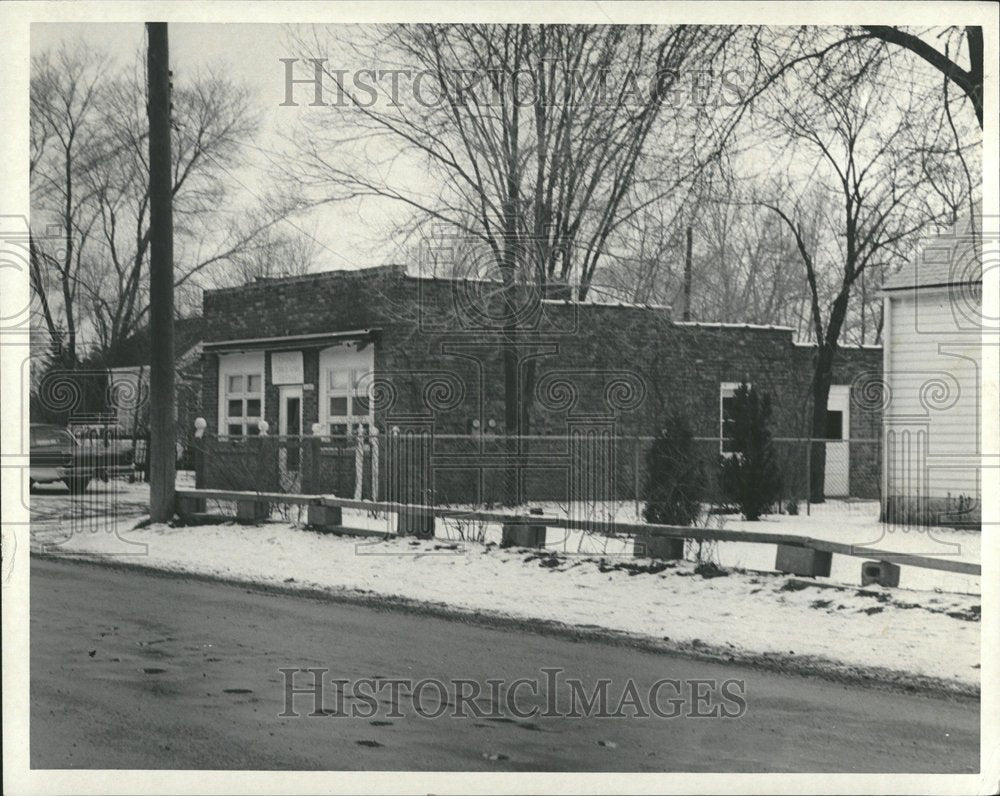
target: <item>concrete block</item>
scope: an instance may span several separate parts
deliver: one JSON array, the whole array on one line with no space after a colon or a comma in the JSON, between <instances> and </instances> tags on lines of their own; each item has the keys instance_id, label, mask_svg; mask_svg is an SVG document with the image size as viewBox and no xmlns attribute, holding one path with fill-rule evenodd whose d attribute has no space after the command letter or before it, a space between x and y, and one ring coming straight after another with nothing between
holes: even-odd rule
<instances>
[{"instance_id":1,"label":"concrete block","mask_svg":"<svg viewBox=\"0 0 1000 796\"><path fill-rule=\"evenodd\" d=\"M245 500L241 500L237 502L237 521L243 523L253 523L265 520L270 516L270 505L265 501Z\"/></svg>"},{"instance_id":2,"label":"concrete block","mask_svg":"<svg viewBox=\"0 0 1000 796\"><path fill-rule=\"evenodd\" d=\"M183 517L206 512L206 502L205 498L177 496L175 510L178 515Z\"/></svg>"},{"instance_id":3,"label":"concrete block","mask_svg":"<svg viewBox=\"0 0 1000 796\"><path fill-rule=\"evenodd\" d=\"M343 526L342 515L342 510L340 506L310 505L307 508L307 524L312 527L319 529L337 529Z\"/></svg>"},{"instance_id":4,"label":"concrete block","mask_svg":"<svg viewBox=\"0 0 1000 796\"><path fill-rule=\"evenodd\" d=\"M867 561L862 563L861 576L861 585L866 586L874 583L880 585L890 587L898 587L900 576L900 567L889 562L879 561Z\"/></svg>"},{"instance_id":5,"label":"concrete block","mask_svg":"<svg viewBox=\"0 0 1000 796\"><path fill-rule=\"evenodd\" d=\"M399 536L415 536L419 538L433 538L435 533L435 518L432 513L424 511L400 511L397 515L397 526L396 531Z\"/></svg>"},{"instance_id":6,"label":"concrete block","mask_svg":"<svg viewBox=\"0 0 1000 796\"><path fill-rule=\"evenodd\" d=\"M785 572L797 575L815 577L829 577L831 569L832 557L831 552L818 551L809 548L778 544L775 569L781 572Z\"/></svg>"},{"instance_id":7,"label":"concrete block","mask_svg":"<svg viewBox=\"0 0 1000 796\"><path fill-rule=\"evenodd\" d=\"M633 552L635 556L674 560L684 558L684 539L680 538L649 535L637 535L634 540Z\"/></svg>"},{"instance_id":8,"label":"concrete block","mask_svg":"<svg viewBox=\"0 0 1000 796\"><path fill-rule=\"evenodd\" d=\"M502 528L502 534L501 547L517 547L540 548L544 547L546 542L546 525L528 525L516 523L503 523Z\"/></svg>"}]
</instances>

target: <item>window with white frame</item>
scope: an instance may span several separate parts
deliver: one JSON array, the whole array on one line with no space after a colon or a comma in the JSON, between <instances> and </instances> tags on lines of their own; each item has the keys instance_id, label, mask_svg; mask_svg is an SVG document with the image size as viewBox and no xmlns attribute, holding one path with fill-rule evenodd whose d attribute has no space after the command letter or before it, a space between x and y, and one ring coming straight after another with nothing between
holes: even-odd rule
<instances>
[{"instance_id":1,"label":"window with white frame","mask_svg":"<svg viewBox=\"0 0 1000 796\"><path fill-rule=\"evenodd\" d=\"M735 392L740 387L740 383L721 383L720 388L720 430L719 434L720 442L720 452L724 455L735 453L735 445L733 437L733 430L735 422Z\"/></svg>"},{"instance_id":2,"label":"window with white frame","mask_svg":"<svg viewBox=\"0 0 1000 796\"><path fill-rule=\"evenodd\" d=\"M219 412L220 416L219 431L220 435L237 436L250 436L259 434L259 423L264 415L264 364L263 353L258 354L236 354L220 356L220 397Z\"/></svg>"},{"instance_id":3,"label":"window with white frame","mask_svg":"<svg viewBox=\"0 0 1000 796\"><path fill-rule=\"evenodd\" d=\"M331 367L327 372L326 418L325 423L327 432L331 435L341 436L361 430L367 435L371 426L370 373L367 368Z\"/></svg>"},{"instance_id":4,"label":"window with white frame","mask_svg":"<svg viewBox=\"0 0 1000 796\"><path fill-rule=\"evenodd\" d=\"M320 351L320 371L319 422L325 434L341 437L361 431L367 436L373 426L373 413L370 393L374 368L374 347L368 342L346 341Z\"/></svg>"}]
</instances>

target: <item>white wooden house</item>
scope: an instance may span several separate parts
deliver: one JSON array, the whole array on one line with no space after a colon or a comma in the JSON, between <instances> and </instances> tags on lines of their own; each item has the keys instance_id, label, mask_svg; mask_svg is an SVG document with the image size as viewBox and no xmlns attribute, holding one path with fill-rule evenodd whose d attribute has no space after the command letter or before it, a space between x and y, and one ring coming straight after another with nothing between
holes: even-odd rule
<instances>
[{"instance_id":1,"label":"white wooden house","mask_svg":"<svg viewBox=\"0 0 1000 796\"><path fill-rule=\"evenodd\" d=\"M890 523L968 526L980 525L981 474L980 469L980 383L982 352L982 268L976 232L966 219L947 232L928 240L915 259L883 284L884 317L883 518Z\"/></svg>"}]
</instances>

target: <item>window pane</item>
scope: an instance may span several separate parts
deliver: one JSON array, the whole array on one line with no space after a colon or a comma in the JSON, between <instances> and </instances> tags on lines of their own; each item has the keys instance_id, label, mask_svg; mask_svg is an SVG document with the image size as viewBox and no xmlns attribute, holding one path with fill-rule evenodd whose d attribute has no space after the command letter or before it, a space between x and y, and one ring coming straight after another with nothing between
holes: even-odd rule
<instances>
[{"instance_id":1,"label":"window pane","mask_svg":"<svg viewBox=\"0 0 1000 796\"><path fill-rule=\"evenodd\" d=\"M331 390L347 392L349 383L349 372L345 370L331 370L329 373L329 386Z\"/></svg>"},{"instance_id":2,"label":"window pane","mask_svg":"<svg viewBox=\"0 0 1000 796\"><path fill-rule=\"evenodd\" d=\"M370 404L369 395L371 385L370 374L366 371L358 370L353 372L354 377L352 387L353 398L352 411L353 415L365 415L369 413L369 408Z\"/></svg>"},{"instance_id":3,"label":"window pane","mask_svg":"<svg viewBox=\"0 0 1000 796\"><path fill-rule=\"evenodd\" d=\"M227 391L230 393L241 393L243 390L243 379L242 375L232 375L228 377L228 384Z\"/></svg>"},{"instance_id":4,"label":"window pane","mask_svg":"<svg viewBox=\"0 0 1000 796\"><path fill-rule=\"evenodd\" d=\"M370 382L371 381L369 372L362 370L356 370L352 372L353 391L357 393L367 393Z\"/></svg>"},{"instance_id":5,"label":"window pane","mask_svg":"<svg viewBox=\"0 0 1000 796\"><path fill-rule=\"evenodd\" d=\"M843 411L828 410L826 418L826 439L837 440L843 439Z\"/></svg>"},{"instance_id":6,"label":"window pane","mask_svg":"<svg viewBox=\"0 0 1000 796\"><path fill-rule=\"evenodd\" d=\"M330 434L334 436L344 436L347 432L347 428L346 424L338 423L331 423L329 426Z\"/></svg>"},{"instance_id":7,"label":"window pane","mask_svg":"<svg viewBox=\"0 0 1000 796\"><path fill-rule=\"evenodd\" d=\"M230 399L228 402L228 417L237 418L243 416L243 401L240 399Z\"/></svg>"},{"instance_id":8,"label":"window pane","mask_svg":"<svg viewBox=\"0 0 1000 796\"><path fill-rule=\"evenodd\" d=\"M242 435L242 426L239 424L230 424L227 428L227 433L232 436L238 436Z\"/></svg>"},{"instance_id":9,"label":"window pane","mask_svg":"<svg viewBox=\"0 0 1000 796\"><path fill-rule=\"evenodd\" d=\"M261 403L260 399L247 399L246 404L246 413L247 417L260 417L261 413Z\"/></svg>"},{"instance_id":10,"label":"window pane","mask_svg":"<svg viewBox=\"0 0 1000 796\"><path fill-rule=\"evenodd\" d=\"M259 435L259 429L256 423L248 423L246 429L246 434L249 436L255 436Z\"/></svg>"},{"instance_id":11,"label":"window pane","mask_svg":"<svg viewBox=\"0 0 1000 796\"><path fill-rule=\"evenodd\" d=\"M730 388L722 388L721 408L721 433L722 441L721 448L722 452L732 452L736 450L736 446L733 437L735 424L733 418L735 400L734 395L734 390Z\"/></svg>"},{"instance_id":12,"label":"window pane","mask_svg":"<svg viewBox=\"0 0 1000 796\"><path fill-rule=\"evenodd\" d=\"M347 416L348 397L331 397L329 400L329 416Z\"/></svg>"},{"instance_id":13,"label":"window pane","mask_svg":"<svg viewBox=\"0 0 1000 796\"><path fill-rule=\"evenodd\" d=\"M247 375L247 393L260 393L261 389L261 375Z\"/></svg>"}]
</instances>

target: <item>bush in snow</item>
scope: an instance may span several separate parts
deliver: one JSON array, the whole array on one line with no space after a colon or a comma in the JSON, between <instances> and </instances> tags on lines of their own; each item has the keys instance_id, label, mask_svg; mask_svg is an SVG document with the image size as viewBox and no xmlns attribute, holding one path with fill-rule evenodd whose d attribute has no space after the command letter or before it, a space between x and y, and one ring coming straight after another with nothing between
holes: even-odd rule
<instances>
[{"instance_id":1,"label":"bush in snow","mask_svg":"<svg viewBox=\"0 0 1000 796\"><path fill-rule=\"evenodd\" d=\"M725 498L739 509L746 520L757 520L760 516L769 512L779 499L782 492L782 480L769 427L771 412L771 404L769 396L743 383L735 391L726 420L726 435L730 442L730 454L720 458L720 486Z\"/></svg>"},{"instance_id":2,"label":"bush in snow","mask_svg":"<svg viewBox=\"0 0 1000 796\"><path fill-rule=\"evenodd\" d=\"M668 417L665 427L660 431L647 455L646 490L647 501L643 513L644 519L649 523L689 526L696 524L701 511L701 501L704 488L704 473L692 432L685 418L675 412Z\"/></svg>"}]
</instances>

